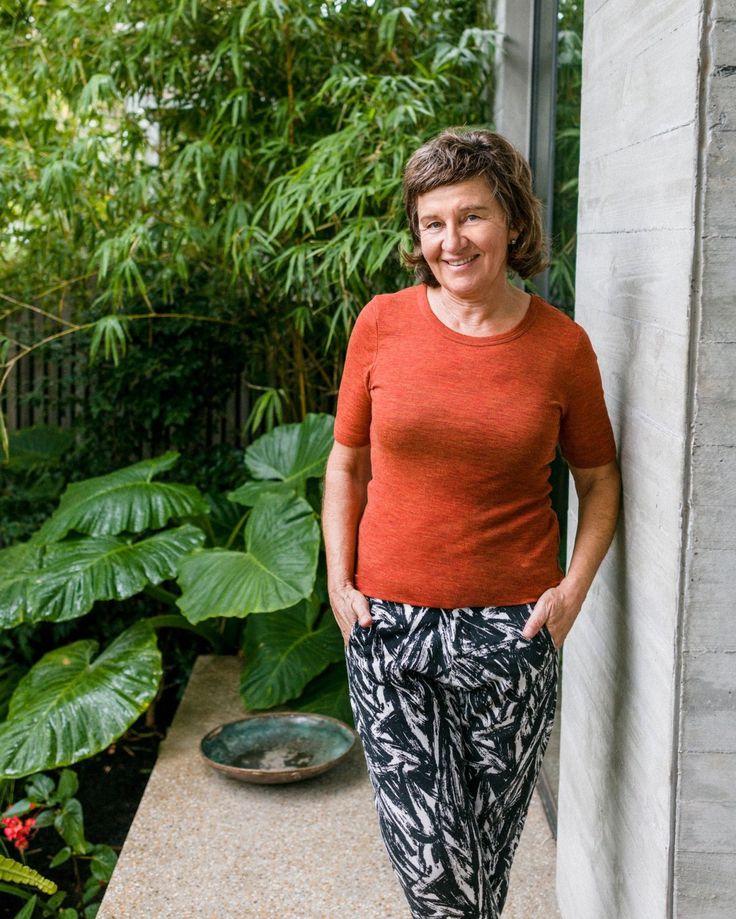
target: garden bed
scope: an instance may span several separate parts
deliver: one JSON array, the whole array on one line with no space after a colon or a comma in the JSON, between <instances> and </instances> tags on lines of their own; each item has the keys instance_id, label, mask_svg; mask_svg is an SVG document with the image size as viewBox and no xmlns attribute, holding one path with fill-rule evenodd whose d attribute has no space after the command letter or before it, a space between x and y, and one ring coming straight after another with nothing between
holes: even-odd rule
<instances>
[{"instance_id":1,"label":"garden bed","mask_svg":"<svg viewBox=\"0 0 736 919\"><path fill-rule=\"evenodd\" d=\"M157 758L160 745L171 723L179 701L180 686L178 682L164 689L155 706L156 724L151 724L151 715L143 716L118 740L102 752L73 766L79 781L79 788L75 795L82 805L86 838L93 843L104 843L119 852L122 848ZM25 861L29 866L56 883L60 889L68 892L64 906L75 906L79 903L83 883L88 872L79 872L73 858L52 869L50 863L62 843L53 827L39 829L31 838L29 847L25 853ZM20 899L0 892L0 919L14 919L23 904ZM17 859L19 855L11 843L7 843L8 855ZM19 780L17 789L22 792L23 780Z\"/></svg>"}]
</instances>

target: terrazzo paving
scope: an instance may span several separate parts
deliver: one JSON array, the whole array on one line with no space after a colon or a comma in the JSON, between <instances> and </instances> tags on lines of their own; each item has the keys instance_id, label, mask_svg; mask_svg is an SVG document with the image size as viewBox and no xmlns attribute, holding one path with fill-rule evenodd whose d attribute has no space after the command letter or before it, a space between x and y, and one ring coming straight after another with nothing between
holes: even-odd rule
<instances>
[{"instance_id":1,"label":"terrazzo paving","mask_svg":"<svg viewBox=\"0 0 736 919\"><path fill-rule=\"evenodd\" d=\"M236 657L201 656L197 663L147 786L98 915L98 919L410 919L409 913L380 841L362 750L358 744L344 761L330 771L306 782L279 786L252 786L235 781L209 768L199 755L199 738L216 725L244 715L237 691L240 663ZM540 804L535 795L512 871L511 890L503 919L555 919L559 917L554 892L555 845Z\"/></svg>"}]
</instances>

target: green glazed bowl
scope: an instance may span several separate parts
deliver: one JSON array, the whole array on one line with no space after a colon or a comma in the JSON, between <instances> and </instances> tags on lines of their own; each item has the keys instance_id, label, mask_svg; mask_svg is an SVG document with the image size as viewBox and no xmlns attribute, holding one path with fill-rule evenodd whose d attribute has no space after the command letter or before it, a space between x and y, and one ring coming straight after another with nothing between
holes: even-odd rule
<instances>
[{"instance_id":1,"label":"green glazed bowl","mask_svg":"<svg viewBox=\"0 0 736 919\"><path fill-rule=\"evenodd\" d=\"M200 751L206 762L215 769L241 781L262 784L274 784L294 782L313 777L333 767L348 755L357 738L355 731L342 721L328 716L309 713L284 711L247 716L240 720L220 725L206 734L200 742Z\"/></svg>"}]
</instances>

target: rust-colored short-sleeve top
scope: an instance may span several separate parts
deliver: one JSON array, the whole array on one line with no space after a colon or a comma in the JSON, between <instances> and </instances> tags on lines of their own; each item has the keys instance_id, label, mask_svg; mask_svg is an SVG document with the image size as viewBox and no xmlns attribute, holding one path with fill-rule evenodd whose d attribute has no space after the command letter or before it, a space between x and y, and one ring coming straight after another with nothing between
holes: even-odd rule
<instances>
[{"instance_id":1,"label":"rust-colored short-sleeve top","mask_svg":"<svg viewBox=\"0 0 736 919\"><path fill-rule=\"evenodd\" d=\"M615 460L616 450L595 355L585 330L564 314L534 295L522 321L506 333L480 337L464 335L445 326L430 309L424 284L371 300L358 316L349 342L337 406L334 439L347 446L371 445L372 475L359 531L354 585L366 595L417 605L444 607L506 605L532 602L563 577L558 561L559 532L550 497L549 467L558 444L570 465L589 469Z\"/></svg>"}]
</instances>

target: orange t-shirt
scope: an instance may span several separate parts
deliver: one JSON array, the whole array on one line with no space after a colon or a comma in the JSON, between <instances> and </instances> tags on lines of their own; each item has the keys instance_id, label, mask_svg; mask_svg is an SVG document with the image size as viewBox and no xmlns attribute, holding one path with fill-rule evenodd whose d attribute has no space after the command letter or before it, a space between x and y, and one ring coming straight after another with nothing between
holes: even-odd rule
<instances>
[{"instance_id":1,"label":"orange t-shirt","mask_svg":"<svg viewBox=\"0 0 736 919\"><path fill-rule=\"evenodd\" d=\"M371 299L359 314L349 342L337 406L334 439L347 446L371 445L372 476L358 533L354 586L368 596L412 604L441 607L508 605L532 602L563 577L558 561L559 529L551 504L549 474L557 443L571 466L590 468L614 461L616 450L595 355L586 332L566 315L534 295L522 321L506 333L477 337L456 332L442 323L429 306L425 284Z\"/></svg>"}]
</instances>

